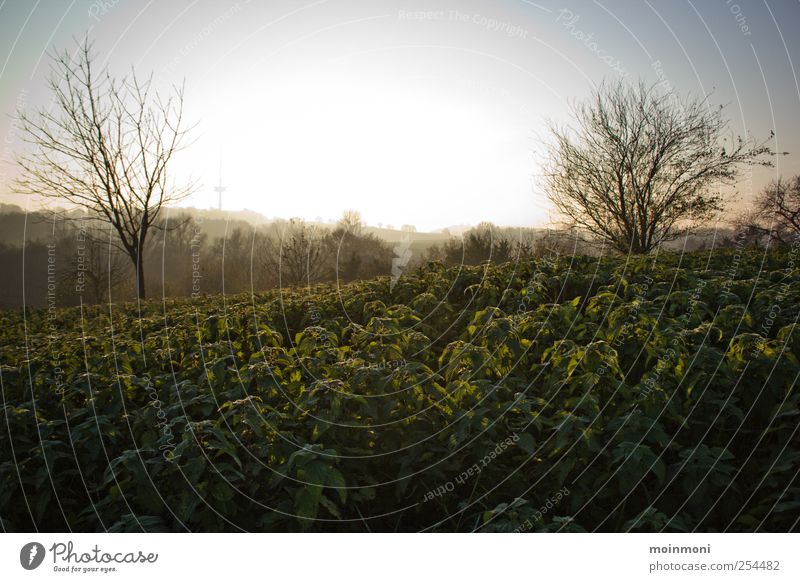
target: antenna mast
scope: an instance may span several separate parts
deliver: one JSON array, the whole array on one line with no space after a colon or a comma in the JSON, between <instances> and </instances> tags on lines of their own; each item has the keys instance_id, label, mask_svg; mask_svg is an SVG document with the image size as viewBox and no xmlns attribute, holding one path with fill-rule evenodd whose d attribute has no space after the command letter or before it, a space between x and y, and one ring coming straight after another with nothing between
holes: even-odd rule
<instances>
[{"instance_id":1,"label":"antenna mast","mask_svg":"<svg viewBox=\"0 0 800 582\"><path fill-rule=\"evenodd\" d=\"M218 207L219 211L222 211L222 194L227 191L227 188L223 187L222 182L222 160L220 157L219 180L219 184L213 190L218 193Z\"/></svg>"}]
</instances>

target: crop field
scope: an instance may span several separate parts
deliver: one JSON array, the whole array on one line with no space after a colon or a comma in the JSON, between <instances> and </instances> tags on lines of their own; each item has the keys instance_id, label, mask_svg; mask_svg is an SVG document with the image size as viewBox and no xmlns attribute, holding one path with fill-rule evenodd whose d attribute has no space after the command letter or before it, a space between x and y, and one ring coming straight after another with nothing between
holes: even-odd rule
<instances>
[{"instance_id":1,"label":"crop field","mask_svg":"<svg viewBox=\"0 0 800 582\"><path fill-rule=\"evenodd\" d=\"M792 251L713 251L640 258L545 257L515 263L447 268L435 262L392 283L388 277L348 284L79 308L3 312L0 339L2 410L0 417L0 521L4 531L425 531L538 532L626 531L705 532L800 531L800 415L797 382L800 371L800 265Z\"/></svg>"}]
</instances>

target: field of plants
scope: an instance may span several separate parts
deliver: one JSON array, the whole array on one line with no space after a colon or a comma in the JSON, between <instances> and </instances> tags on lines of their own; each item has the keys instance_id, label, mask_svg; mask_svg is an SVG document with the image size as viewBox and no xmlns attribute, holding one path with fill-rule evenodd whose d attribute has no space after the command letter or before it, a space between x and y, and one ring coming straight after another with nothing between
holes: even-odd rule
<instances>
[{"instance_id":1,"label":"field of plants","mask_svg":"<svg viewBox=\"0 0 800 582\"><path fill-rule=\"evenodd\" d=\"M5 531L478 531L482 532L629 531L798 531L800 515L800 399L797 388L800 353L800 265L790 251L713 251L640 258L596 258L553 255L517 263L446 268L435 263L391 283L388 277L358 283L277 290L273 292L80 308L3 312L0 330L1 429L0 445L0 522Z\"/></svg>"}]
</instances>

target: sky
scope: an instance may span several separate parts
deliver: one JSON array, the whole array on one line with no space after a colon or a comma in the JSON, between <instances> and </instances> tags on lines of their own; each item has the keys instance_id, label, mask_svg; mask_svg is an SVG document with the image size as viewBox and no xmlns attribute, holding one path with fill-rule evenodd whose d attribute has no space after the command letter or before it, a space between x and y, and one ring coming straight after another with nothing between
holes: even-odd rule
<instances>
[{"instance_id":1,"label":"sky","mask_svg":"<svg viewBox=\"0 0 800 582\"><path fill-rule=\"evenodd\" d=\"M506 226L538 226L556 220L542 185L539 164L547 137L547 122L568 123L570 106L582 100L604 79L641 79L725 106L732 133L765 139L775 131L774 149L790 153L775 159L775 167L745 172L736 188L728 192L734 209L743 208L770 179L800 173L800 88L794 63L800 64L800 1L749 2L728 0L571 1L467 0L392 2L381 0L246 1L0 0L0 201L35 209L40 202L13 194L14 155L24 147L12 114L51 105L45 85L50 50L73 50L84 34L94 41L98 60L120 76L134 69L140 77L151 73L160 92L185 80L185 115L193 126L191 145L174 160L171 176L180 183L196 179L198 190L185 204L201 208L216 207L218 180L226 187L223 210L250 209L271 217L335 220L346 209L357 209L369 225L414 225L422 231L489 221Z\"/></svg>"}]
</instances>

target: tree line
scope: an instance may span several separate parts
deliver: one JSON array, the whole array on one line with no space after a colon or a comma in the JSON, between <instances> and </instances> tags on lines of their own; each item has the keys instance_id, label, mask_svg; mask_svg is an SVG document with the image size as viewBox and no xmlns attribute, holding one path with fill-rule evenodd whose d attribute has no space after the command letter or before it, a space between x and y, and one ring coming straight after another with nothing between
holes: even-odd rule
<instances>
[{"instance_id":1,"label":"tree line","mask_svg":"<svg viewBox=\"0 0 800 582\"><path fill-rule=\"evenodd\" d=\"M425 243L407 228L400 243L392 243L366 230L358 212L348 210L336 224L329 227L294 219L255 225L236 220L221 235L211 236L220 229L219 223L208 229L203 213L170 215L152 226L157 234L149 238L141 257L151 297L195 296L220 293L257 292L280 287L293 287L409 274L422 265L437 261L447 265L477 265L486 261L501 263L551 252L574 253L576 241L561 233L498 227L488 221L440 243ZM37 235L26 240L0 241L0 263L11 276L0 280L0 308L44 307L49 293L58 307L132 300L137 297L136 272L127 254L115 244L113 231L90 219L64 219L41 212L27 215L20 211L0 213L0 221L17 231L25 221ZM406 252L407 260L400 261Z\"/></svg>"},{"instance_id":2,"label":"tree line","mask_svg":"<svg viewBox=\"0 0 800 582\"><path fill-rule=\"evenodd\" d=\"M24 304L34 307L44 307L48 294L56 296L58 306L101 303L135 299L140 293L138 281L146 279L151 296L168 297L256 291L282 286L295 286L333 280L349 281L388 273L393 252L390 245L373 234L347 227L342 221L333 228L323 228L297 219L256 226L237 224L221 236L211 237L204 228L202 216L179 215L153 223L156 234L148 238L141 251L142 272L116 243L113 231L94 220L55 220L49 235L20 244L0 243L0 262L11 276L0 281L0 307L17 308ZM31 220L46 220L48 215L38 213Z\"/></svg>"},{"instance_id":3,"label":"tree line","mask_svg":"<svg viewBox=\"0 0 800 582\"><path fill-rule=\"evenodd\" d=\"M232 222L219 235L220 223L209 229L203 214L178 214L157 225L157 236L151 237L143 252L144 274L150 285L150 297L181 297L258 292L281 287L293 287L385 277L390 281L435 261L448 266L514 262L531 258L607 254L600 241L586 241L579 231L505 228L486 222L441 242L423 244L409 231L406 244L389 242L366 230L357 212L349 211L331 228L297 219L254 225L240 221ZM8 276L0 280L0 309L41 308L51 302L59 307L135 300L137 296L136 273L128 257L113 242L113 233L93 221L55 220L44 212L26 216L21 212L0 214L0 221L17 229L15 224L26 220L40 234L22 242L0 242L0 262ZM760 194L755 210L737 217L728 229L707 232L691 240L676 241L675 248L687 250L715 247L792 245L798 231L774 219L769 202L777 191L787 198L783 182L771 185ZM410 256L398 270L396 264L407 248ZM792 178L790 184L800 184L800 178Z\"/></svg>"}]
</instances>

